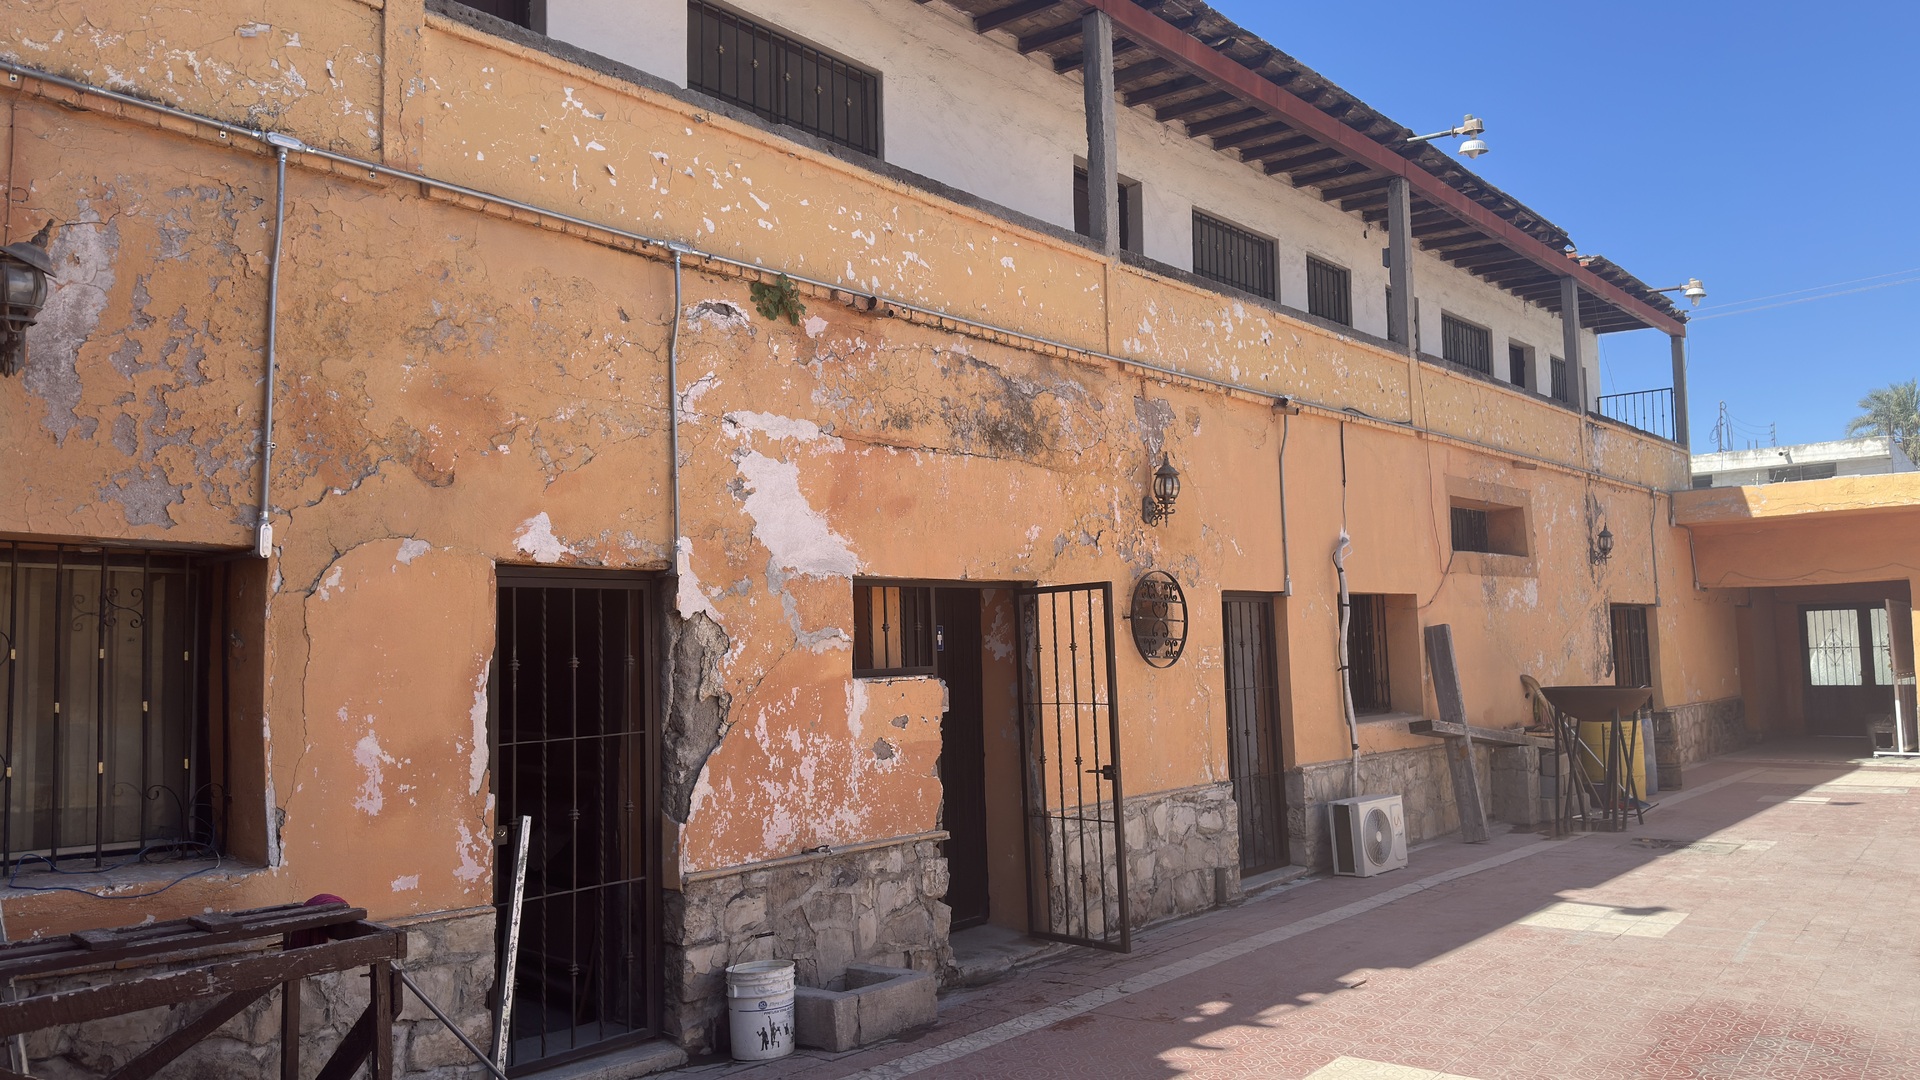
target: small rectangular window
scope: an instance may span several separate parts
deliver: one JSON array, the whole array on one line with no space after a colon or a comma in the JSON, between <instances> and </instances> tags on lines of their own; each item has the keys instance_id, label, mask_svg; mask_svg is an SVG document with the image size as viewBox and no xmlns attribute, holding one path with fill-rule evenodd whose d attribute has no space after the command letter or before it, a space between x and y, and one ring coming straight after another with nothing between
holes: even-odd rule
<instances>
[{"instance_id":1,"label":"small rectangular window","mask_svg":"<svg viewBox=\"0 0 1920 1080\"><path fill-rule=\"evenodd\" d=\"M1443 336L1443 357L1446 361L1486 375L1492 375L1491 333L1485 328L1465 322L1450 315L1443 314L1442 324Z\"/></svg>"},{"instance_id":2,"label":"small rectangular window","mask_svg":"<svg viewBox=\"0 0 1920 1080\"><path fill-rule=\"evenodd\" d=\"M768 27L697 0L689 4L689 88L745 108L766 119L796 128L869 155L879 155L879 76L781 34Z\"/></svg>"},{"instance_id":3,"label":"small rectangular window","mask_svg":"<svg viewBox=\"0 0 1920 1080\"><path fill-rule=\"evenodd\" d=\"M1570 402L1570 397L1567 362L1561 357L1550 357L1550 376L1551 380L1550 395L1555 401Z\"/></svg>"},{"instance_id":4,"label":"small rectangular window","mask_svg":"<svg viewBox=\"0 0 1920 1080\"><path fill-rule=\"evenodd\" d=\"M853 674L857 677L907 676L933 674L935 666L932 588L924 586L889 585L880 583L855 583L854 588L854 643Z\"/></svg>"},{"instance_id":5,"label":"small rectangular window","mask_svg":"<svg viewBox=\"0 0 1920 1080\"><path fill-rule=\"evenodd\" d=\"M1275 242L1197 210L1193 211L1193 270L1196 275L1230 286L1269 300L1278 300L1275 272Z\"/></svg>"},{"instance_id":6,"label":"small rectangular window","mask_svg":"<svg viewBox=\"0 0 1920 1080\"><path fill-rule=\"evenodd\" d=\"M1525 508L1455 499L1451 505L1451 546L1454 551L1524 556L1529 554Z\"/></svg>"},{"instance_id":7,"label":"small rectangular window","mask_svg":"<svg viewBox=\"0 0 1920 1080\"><path fill-rule=\"evenodd\" d=\"M1709 489L1713 487L1714 483L1712 474L1706 474L1692 477L1692 489Z\"/></svg>"},{"instance_id":8,"label":"small rectangular window","mask_svg":"<svg viewBox=\"0 0 1920 1080\"><path fill-rule=\"evenodd\" d=\"M1834 478L1837 474L1837 462L1799 464L1769 469L1767 482L1776 483Z\"/></svg>"},{"instance_id":9,"label":"small rectangular window","mask_svg":"<svg viewBox=\"0 0 1920 1080\"><path fill-rule=\"evenodd\" d=\"M200 654L207 618L199 565L177 553L0 542L0 625L8 652L0 655L0 701L8 704L7 767L0 788L9 809L0 839L0 862L12 862L29 853L49 861L187 844L211 854L207 735Z\"/></svg>"},{"instance_id":10,"label":"small rectangular window","mask_svg":"<svg viewBox=\"0 0 1920 1080\"><path fill-rule=\"evenodd\" d=\"M1622 687L1646 687L1652 685L1651 668L1651 651L1646 607L1639 605L1611 605L1612 634L1614 655L1615 685Z\"/></svg>"},{"instance_id":11,"label":"small rectangular window","mask_svg":"<svg viewBox=\"0 0 1920 1080\"><path fill-rule=\"evenodd\" d=\"M1349 596L1348 661L1348 682L1356 714L1382 713L1392 710L1391 683L1388 662L1386 596L1377 594L1357 594Z\"/></svg>"},{"instance_id":12,"label":"small rectangular window","mask_svg":"<svg viewBox=\"0 0 1920 1080\"><path fill-rule=\"evenodd\" d=\"M1527 346L1509 343L1509 380L1514 386L1525 388L1529 386L1529 370L1531 363L1532 352Z\"/></svg>"},{"instance_id":13,"label":"small rectangular window","mask_svg":"<svg viewBox=\"0 0 1920 1080\"><path fill-rule=\"evenodd\" d=\"M459 0L463 5L527 29L544 32L544 26L536 25L536 21L535 0Z\"/></svg>"},{"instance_id":14,"label":"small rectangular window","mask_svg":"<svg viewBox=\"0 0 1920 1080\"><path fill-rule=\"evenodd\" d=\"M1307 270L1309 313L1346 326L1352 326L1352 314L1350 272L1344 268L1308 255Z\"/></svg>"},{"instance_id":15,"label":"small rectangular window","mask_svg":"<svg viewBox=\"0 0 1920 1080\"><path fill-rule=\"evenodd\" d=\"M1139 252L1140 215L1139 190L1140 184L1121 177L1118 183L1117 195L1119 226L1119 246L1121 250ZM1081 236L1091 236L1091 215L1087 169L1076 166L1074 170L1074 231Z\"/></svg>"}]
</instances>

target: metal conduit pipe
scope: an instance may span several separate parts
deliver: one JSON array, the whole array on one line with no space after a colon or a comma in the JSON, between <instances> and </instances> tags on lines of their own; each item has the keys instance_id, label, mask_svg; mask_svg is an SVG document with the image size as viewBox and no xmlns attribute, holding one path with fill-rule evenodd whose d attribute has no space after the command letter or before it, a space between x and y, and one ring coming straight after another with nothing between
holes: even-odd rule
<instances>
[{"instance_id":1,"label":"metal conduit pipe","mask_svg":"<svg viewBox=\"0 0 1920 1080\"><path fill-rule=\"evenodd\" d=\"M678 247L682 253L715 264L735 267L758 277L782 272L768 267L611 226L478 189L307 145L291 137L238 126L0 59L0 71L209 127L225 135L241 135L367 173L371 178L384 176L617 238L667 253ZM1425 427L1412 421L1382 419L1353 410L1073 345L1026 332L990 324L875 293L859 293L842 285L788 272L789 280L823 290L849 293L870 299L876 309L886 307L972 328L1011 339L1078 354L1220 389L1311 409L1337 419L1359 419L1411 431L1516 460L1524 460L1631 489L1654 492L1659 489L1551 459Z\"/></svg>"},{"instance_id":2,"label":"metal conduit pipe","mask_svg":"<svg viewBox=\"0 0 1920 1080\"><path fill-rule=\"evenodd\" d=\"M1357 717L1353 701L1350 677L1350 659L1349 635L1351 620L1351 601L1344 563L1352 550L1352 543L1349 535L1343 525L1331 555L1336 571L1339 609L1338 632L1338 669L1344 713L1350 736L1350 796L1359 796L1359 747L1357 735Z\"/></svg>"},{"instance_id":3,"label":"metal conduit pipe","mask_svg":"<svg viewBox=\"0 0 1920 1080\"><path fill-rule=\"evenodd\" d=\"M285 225L286 190L289 143L297 143L282 136L268 135L266 139L276 147L275 216L268 281L267 320L265 344L265 381L261 438L262 445L258 511L255 542L255 555L263 559L270 558L273 550L272 533L271 475L277 366L277 314Z\"/></svg>"},{"instance_id":4,"label":"metal conduit pipe","mask_svg":"<svg viewBox=\"0 0 1920 1080\"><path fill-rule=\"evenodd\" d=\"M1292 587L1290 569L1290 552L1288 532L1286 487L1286 450L1290 427L1290 417L1298 409L1282 408L1282 436L1278 454L1278 480L1280 536L1282 546L1283 596L1292 596ZM1280 407L1280 403L1276 401L1276 407Z\"/></svg>"},{"instance_id":5,"label":"metal conduit pipe","mask_svg":"<svg viewBox=\"0 0 1920 1080\"><path fill-rule=\"evenodd\" d=\"M667 360L667 379L669 395L669 458L674 571L677 580L686 574L686 562L690 557L690 544L684 539L682 529L680 467L678 456L678 433L681 400L677 375L678 348L682 306L682 256L690 250L684 245L672 244L673 298Z\"/></svg>"}]
</instances>

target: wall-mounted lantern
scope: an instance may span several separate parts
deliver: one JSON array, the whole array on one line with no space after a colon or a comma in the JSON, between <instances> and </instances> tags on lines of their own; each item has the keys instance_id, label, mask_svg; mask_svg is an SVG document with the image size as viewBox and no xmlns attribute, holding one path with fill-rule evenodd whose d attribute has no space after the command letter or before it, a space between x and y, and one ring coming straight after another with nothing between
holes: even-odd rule
<instances>
[{"instance_id":1,"label":"wall-mounted lantern","mask_svg":"<svg viewBox=\"0 0 1920 1080\"><path fill-rule=\"evenodd\" d=\"M1610 530L1603 524L1602 528L1596 537L1589 559L1594 563L1605 562L1609 560L1614 547L1614 537Z\"/></svg>"},{"instance_id":2,"label":"wall-mounted lantern","mask_svg":"<svg viewBox=\"0 0 1920 1080\"><path fill-rule=\"evenodd\" d=\"M1145 523L1150 526L1158 526L1174 514L1176 501L1180 490L1180 473L1171 465L1170 454L1164 453L1162 461L1154 471L1150 492L1143 497L1142 512Z\"/></svg>"},{"instance_id":3,"label":"wall-mounted lantern","mask_svg":"<svg viewBox=\"0 0 1920 1080\"><path fill-rule=\"evenodd\" d=\"M32 239L0 247L0 375L11 376L21 370L26 360L25 330L33 325L46 299L48 278L52 276L52 264L46 245L53 224L50 220Z\"/></svg>"}]
</instances>

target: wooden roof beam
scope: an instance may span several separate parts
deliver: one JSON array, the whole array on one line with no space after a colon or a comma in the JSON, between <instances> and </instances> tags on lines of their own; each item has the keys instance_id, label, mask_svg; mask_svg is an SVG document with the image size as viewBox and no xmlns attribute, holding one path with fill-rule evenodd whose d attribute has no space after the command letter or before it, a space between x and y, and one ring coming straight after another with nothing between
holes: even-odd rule
<instances>
[{"instance_id":1,"label":"wooden roof beam","mask_svg":"<svg viewBox=\"0 0 1920 1080\"><path fill-rule=\"evenodd\" d=\"M1579 286L1638 318L1644 324L1677 336L1685 334L1685 323L1632 295L1469 198L1417 164L1225 56L1131 0L1083 0L1088 6L1108 13L1116 29L1187 70L1217 84L1306 133L1311 133L1341 154L1386 174L1406 177L1417 194L1512 245L1518 251L1557 276L1573 279Z\"/></svg>"},{"instance_id":2,"label":"wooden roof beam","mask_svg":"<svg viewBox=\"0 0 1920 1080\"><path fill-rule=\"evenodd\" d=\"M1063 0L1014 0L1016 1L973 18L974 29L979 33L985 33L1019 20L1048 10L1059 5Z\"/></svg>"},{"instance_id":3,"label":"wooden roof beam","mask_svg":"<svg viewBox=\"0 0 1920 1080\"><path fill-rule=\"evenodd\" d=\"M1256 109L1248 108L1210 119L1192 122L1186 125L1187 134L1191 137L1201 137L1223 129L1258 120L1265 114Z\"/></svg>"},{"instance_id":4,"label":"wooden roof beam","mask_svg":"<svg viewBox=\"0 0 1920 1080\"><path fill-rule=\"evenodd\" d=\"M1057 26L1033 32L1018 38L1016 46L1018 52L1023 55L1066 41L1080 37L1082 30L1082 23L1077 17Z\"/></svg>"},{"instance_id":5,"label":"wooden roof beam","mask_svg":"<svg viewBox=\"0 0 1920 1080\"><path fill-rule=\"evenodd\" d=\"M1222 92L1202 96L1154 110L1155 118L1163 123L1232 102L1235 98L1230 94Z\"/></svg>"}]
</instances>

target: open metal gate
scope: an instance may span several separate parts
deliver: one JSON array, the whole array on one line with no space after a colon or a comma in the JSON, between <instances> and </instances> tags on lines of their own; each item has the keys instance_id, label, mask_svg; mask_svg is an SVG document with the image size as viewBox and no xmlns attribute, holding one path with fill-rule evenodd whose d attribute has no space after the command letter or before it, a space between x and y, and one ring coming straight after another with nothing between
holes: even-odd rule
<instances>
[{"instance_id":1,"label":"open metal gate","mask_svg":"<svg viewBox=\"0 0 1920 1080\"><path fill-rule=\"evenodd\" d=\"M1110 582L1026 589L1019 592L1020 676L1025 767L1030 931L1036 935L1114 951L1131 951L1118 719L1114 701L1115 665L1112 595Z\"/></svg>"}]
</instances>

